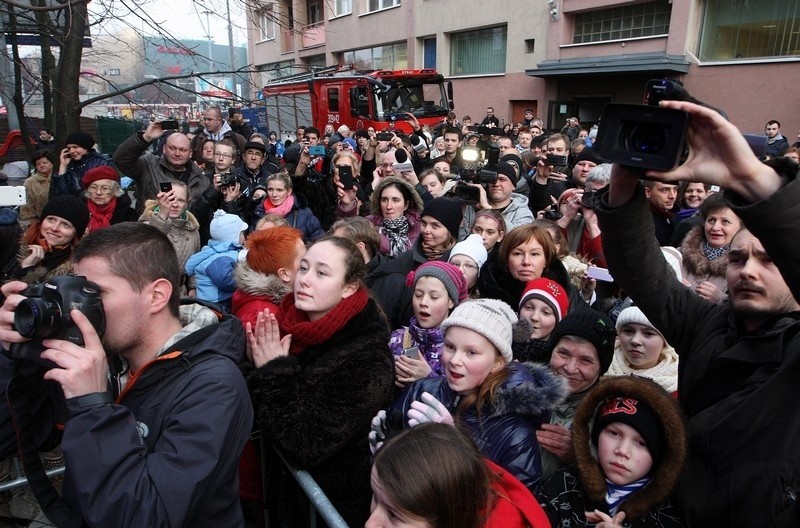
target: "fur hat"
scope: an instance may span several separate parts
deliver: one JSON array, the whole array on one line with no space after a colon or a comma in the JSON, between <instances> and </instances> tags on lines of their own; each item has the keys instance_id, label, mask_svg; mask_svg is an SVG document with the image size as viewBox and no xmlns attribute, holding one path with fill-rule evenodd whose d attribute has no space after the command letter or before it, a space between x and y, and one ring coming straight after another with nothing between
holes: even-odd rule
<instances>
[{"instance_id":1,"label":"fur hat","mask_svg":"<svg viewBox=\"0 0 800 528\"><path fill-rule=\"evenodd\" d=\"M246 240L247 253L245 259L248 265L255 271L268 275L276 273L279 269L290 266L294 260L297 240L302 240L302 233L294 228L282 226L251 233Z\"/></svg>"},{"instance_id":2,"label":"fur hat","mask_svg":"<svg viewBox=\"0 0 800 528\"><path fill-rule=\"evenodd\" d=\"M75 196L69 195L59 195L48 201L42 210L40 217L43 221L48 216L54 216L62 218L70 222L76 230L76 237L81 237L85 232L89 222L90 213L85 201Z\"/></svg>"},{"instance_id":3,"label":"fur hat","mask_svg":"<svg viewBox=\"0 0 800 528\"><path fill-rule=\"evenodd\" d=\"M443 321L441 328L443 333L450 327L455 326L469 329L483 336L494 345L507 363L512 361L512 350L511 346L513 335L512 327L517 321L517 316L505 302L489 298L469 300L465 301L457 306L448 318Z\"/></svg>"},{"instance_id":4,"label":"fur hat","mask_svg":"<svg viewBox=\"0 0 800 528\"><path fill-rule=\"evenodd\" d=\"M88 188L93 183L99 180L112 180L118 182L120 181L120 176L116 169L107 165L103 165L89 170L85 173L82 179L83 188Z\"/></svg>"},{"instance_id":5,"label":"fur hat","mask_svg":"<svg viewBox=\"0 0 800 528\"><path fill-rule=\"evenodd\" d=\"M666 344L666 340L663 335L649 320L641 310L641 309L635 306L630 306L619 313L616 323L616 331L619 333L625 324L639 324L651 328L660 335Z\"/></svg>"},{"instance_id":6,"label":"fur hat","mask_svg":"<svg viewBox=\"0 0 800 528\"><path fill-rule=\"evenodd\" d=\"M465 280L463 274L460 269L451 264L439 261L429 261L419 266L416 270L408 273L406 282L407 286L413 287L420 278L427 277L433 277L441 281L445 287L449 297L456 306L461 302L468 298L468 293Z\"/></svg>"},{"instance_id":7,"label":"fur hat","mask_svg":"<svg viewBox=\"0 0 800 528\"><path fill-rule=\"evenodd\" d=\"M600 365L600 375L606 372L613 358L616 333L613 322L607 315L587 307L580 307L567 315L557 324L551 336L550 341L553 346L557 345L561 338L568 336L574 336L583 338L589 341L596 349Z\"/></svg>"},{"instance_id":8,"label":"fur hat","mask_svg":"<svg viewBox=\"0 0 800 528\"><path fill-rule=\"evenodd\" d=\"M520 310L529 299L537 299L541 300L549 305L555 314L557 323L561 321L567 313L569 306L569 298L567 292L556 282L550 279L544 278L539 278L528 282L522 295L519 305Z\"/></svg>"},{"instance_id":9,"label":"fur hat","mask_svg":"<svg viewBox=\"0 0 800 528\"><path fill-rule=\"evenodd\" d=\"M247 229L248 225L236 214L229 214L221 210L215 212L210 225L210 237L215 241L222 242L239 243L239 234Z\"/></svg>"},{"instance_id":10,"label":"fur hat","mask_svg":"<svg viewBox=\"0 0 800 528\"><path fill-rule=\"evenodd\" d=\"M450 233L454 238L458 238L458 234L463 217L461 200L444 197L436 197L425 205L420 216L430 216L440 222Z\"/></svg>"},{"instance_id":11,"label":"fur hat","mask_svg":"<svg viewBox=\"0 0 800 528\"><path fill-rule=\"evenodd\" d=\"M72 144L77 145L87 150L91 150L94 148L95 142L94 138L90 135L86 133L82 132L73 132L66 137L65 145L69 145Z\"/></svg>"},{"instance_id":12,"label":"fur hat","mask_svg":"<svg viewBox=\"0 0 800 528\"><path fill-rule=\"evenodd\" d=\"M449 261L456 255L464 255L472 259L477 265L480 273L480 270L488 258L488 254L483 244L481 236L476 234L470 234L467 238L455 245L450 252Z\"/></svg>"}]
</instances>

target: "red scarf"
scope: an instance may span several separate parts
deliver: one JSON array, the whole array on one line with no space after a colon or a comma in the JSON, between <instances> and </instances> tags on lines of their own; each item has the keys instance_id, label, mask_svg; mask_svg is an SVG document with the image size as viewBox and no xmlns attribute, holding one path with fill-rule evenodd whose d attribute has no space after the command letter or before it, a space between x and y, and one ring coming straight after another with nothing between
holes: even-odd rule
<instances>
[{"instance_id":1,"label":"red scarf","mask_svg":"<svg viewBox=\"0 0 800 528\"><path fill-rule=\"evenodd\" d=\"M268 197L264 202L264 206L265 214L275 214L280 216L285 217L290 213L295 202L295 198L294 195L289 195L280 206L274 206Z\"/></svg>"},{"instance_id":2,"label":"red scarf","mask_svg":"<svg viewBox=\"0 0 800 528\"><path fill-rule=\"evenodd\" d=\"M293 294L286 295L281 302L277 317L282 337L290 333L292 336L289 354L296 355L302 352L306 347L322 343L329 339L364 309L369 299L368 295L364 288L359 288L354 294L342 300L332 309L319 320L311 322L306 313L296 308Z\"/></svg>"},{"instance_id":3,"label":"red scarf","mask_svg":"<svg viewBox=\"0 0 800 528\"><path fill-rule=\"evenodd\" d=\"M109 203L103 206L99 206L90 200L87 200L87 204L90 212L89 229L90 233L102 228L110 226L110 222L117 203L117 198L113 197Z\"/></svg>"}]
</instances>

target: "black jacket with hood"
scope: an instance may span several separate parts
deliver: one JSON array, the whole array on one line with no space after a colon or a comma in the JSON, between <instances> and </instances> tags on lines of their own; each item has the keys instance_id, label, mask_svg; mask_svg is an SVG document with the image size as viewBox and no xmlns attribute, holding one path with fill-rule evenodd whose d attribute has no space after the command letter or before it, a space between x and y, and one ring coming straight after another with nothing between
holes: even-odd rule
<instances>
[{"instance_id":1,"label":"black jacket with hood","mask_svg":"<svg viewBox=\"0 0 800 528\"><path fill-rule=\"evenodd\" d=\"M647 379L630 376L604 377L583 399L576 412L572 429L572 436L575 452L576 464L560 470L548 479L537 493L537 498L550 519L552 526L557 528L570 527L575 528L593 526L586 521L585 512L597 509L608 514L609 509L605 501L607 489L605 477L597 457L597 448L591 441L593 425L600 407L607 399L622 396L646 403L660 420L665 434L666 441L661 463L652 469L650 475L652 480L643 488L629 495L618 507L617 512L625 512L624 526L632 528L675 528L683 526L678 508L669 499L678 481L685 457L685 429L681 415L676 404L662 388Z\"/></svg>"}]
</instances>

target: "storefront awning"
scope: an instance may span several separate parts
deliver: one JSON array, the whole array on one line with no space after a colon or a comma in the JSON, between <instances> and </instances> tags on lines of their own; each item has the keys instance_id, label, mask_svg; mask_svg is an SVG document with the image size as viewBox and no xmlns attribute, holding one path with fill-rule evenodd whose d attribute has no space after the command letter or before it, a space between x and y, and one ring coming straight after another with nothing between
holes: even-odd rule
<instances>
[{"instance_id":1,"label":"storefront awning","mask_svg":"<svg viewBox=\"0 0 800 528\"><path fill-rule=\"evenodd\" d=\"M646 54L622 55L578 58L572 59L545 61L537 65L536 69L529 69L525 71L526 75L545 78L550 77L588 75L619 73L656 72L687 73L689 69L690 64L683 55L670 55L659 53L648 53Z\"/></svg>"}]
</instances>

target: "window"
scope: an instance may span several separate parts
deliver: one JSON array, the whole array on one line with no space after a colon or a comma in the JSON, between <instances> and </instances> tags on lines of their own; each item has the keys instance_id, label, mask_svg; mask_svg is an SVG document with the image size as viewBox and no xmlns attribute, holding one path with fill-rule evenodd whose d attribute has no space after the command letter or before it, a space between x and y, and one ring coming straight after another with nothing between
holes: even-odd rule
<instances>
[{"instance_id":1,"label":"window","mask_svg":"<svg viewBox=\"0 0 800 528\"><path fill-rule=\"evenodd\" d=\"M381 10L400 5L400 0L367 0L367 11L370 12Z\"/></svg>"},{"instance_id":2,"label":"window","mask_svg":"<svg viewBox=\"0 0 800 528\"><path fill-rule=\"evenodd\" d=\"M450 74L456 76L490 74L504 73L506 64L507 32L507 26L498 27L451 34L451 41Z\"/></svg>"},{"instance_id":3,"label":"window","mask_svg":"<svg viewBox=\"0 0 800 528\"><path fill-rule=\"evenodd\" d=\"M705 9L700 40L699 59L709 61L732 60L754 58L791 56L800 56L800 3L795 0L708 0Z\"/></svg>"},{"instance_id":4,"label":"window","mask_svg":"<svg viewBox=\"0 0 800 528\"><path fill-rule=\"evenodd\" d=\"M269 7L259 12L259 22L260 40L270 40L275 39L275 21L271 5Z\"/></svg>"},{"instance_id":5,"label":"window","mask_svg":"<svg viewBox=\"0 0 800 528\"><path fill-rule=\"evenodd\" d=\"M535 52L535 39L525 39L524 44L525 42L525 52L526 54L530 54Z\"/></svg>"},{"instance_id":6,"label":"window","mask_svg":"<svg viewBox=\"0 0 800 528\"><path fill-rule=\"evenodd\" d=\"M394 44L351 51L343 53L343 64L352 64L357 69L372 70L376 69L391 70L402 69L408 67L407 53L407 44L404 42Z\"/></svg>"},{"instance_id":7,"label":"window","mask_svg":"<svg viewBox=\"0 0 800 528\"><path fill-rule=\"evenodd\" d=\"M436 69L436 38L426 38L423 42L423 47L424 51L423 56L423 67L425 68Z\"/></svg>"},{"instance_id":8,"label":"window","mask_svg":"<svg viewBox=\"0 0 800 528\"><path fill-rule=\"evenodd\" d=\"M339 112L339 88L330 88L327 90L328 100L328 108L330 112Z\"/></svg>"},{"instance_id":9,"label":"window","mask_svg":"<svg viewBox=\"0 0 800 528\"><path fill-rule=\"evenodd\" d=\"M669 23L671 12L671 4L666 0L660 0L655 2L651 2L579 13L575 17L575 28L573 40L575 44L661 35L667 35L669 31Z\"/></svg>"},{"instance_id":10,"label":"window","mask_svg":"<svg viewBox=\"0 0 800 528\"><path fill-rule=\"evenodd\" d=\"M308 25L315 25L319 24L323 22L323 13L322 4L318 2L308 4Z\"/></svg>"},{"instance_id":11,"label":"window","mask_svg":"<svg viewBox=\"0 0 800 528\"><path fill-rule=\"evenodd\" d=\"M352 0L332 0L333 16L341 16L353 13L352 12Z\"/></svg>"}]
</instances>

